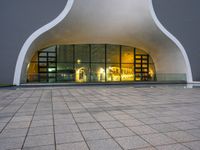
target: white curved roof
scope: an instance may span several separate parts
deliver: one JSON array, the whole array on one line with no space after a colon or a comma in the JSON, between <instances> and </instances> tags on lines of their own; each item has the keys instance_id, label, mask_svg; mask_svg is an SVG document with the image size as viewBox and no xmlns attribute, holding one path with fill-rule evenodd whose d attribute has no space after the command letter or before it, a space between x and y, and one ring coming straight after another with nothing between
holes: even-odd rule
<instances>
[{"instance_id":1,"label":"white curved roof","mask_svg":"<svg viewBox=\"0 0 200 150\"><path fill-rule=\"evenodd\" d=\"M166 74L175 73L180 74L184 73L187 74L187 81L191 83L192 79L190 65L184 49L177 39L164 29L164 28L159 22L156 17L153 9L151 0L68 0L68 3L65 9L58 17L55 23L56 19L48 25L33 33L34 37L30 38L25 42L29 43L23 47L21 53L24 52L24 56L20 55L23 62L18 61L16 68L20 66L23 73L34 52L42 48L55 44L93 44L91 43L100 44L120 44L140 48L148 52L153 58L156 68L157 74ZM14 84L18 84L22 78L21 73L16 73Z\"/></svg>"}]
</instances>

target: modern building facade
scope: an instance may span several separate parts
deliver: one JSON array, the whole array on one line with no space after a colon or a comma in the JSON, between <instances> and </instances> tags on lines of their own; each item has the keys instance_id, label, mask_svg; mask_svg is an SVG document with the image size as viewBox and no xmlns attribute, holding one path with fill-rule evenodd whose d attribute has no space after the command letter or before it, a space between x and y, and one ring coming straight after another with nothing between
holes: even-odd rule
<instances>
[{"instance_id":1,"label":"modern building facade","mask_svg":"<svg viewBox=\"0 0 200 150\"><path fill-rule=\"evenodd\" d=\"M183 82L192 83L200 80L200 73L199 69L200 57L198 46L200 40L198 36L200 33L199 27L200 23L199 17L200 11L198 7L200 3L198 0L167 0L101 0L65 0L55 1L51 0L35 1L28 1L23 0L19 2L0 1L1 12L0 17L3 20L0 28L2 35L0 43L1 45L0 65L2 72L0 75L0 83L13 84L18 85L28 83L89 83L122 82L136 82L140 81L145 82L151 81L156 82Z\"/></svg>"}]
</instances>

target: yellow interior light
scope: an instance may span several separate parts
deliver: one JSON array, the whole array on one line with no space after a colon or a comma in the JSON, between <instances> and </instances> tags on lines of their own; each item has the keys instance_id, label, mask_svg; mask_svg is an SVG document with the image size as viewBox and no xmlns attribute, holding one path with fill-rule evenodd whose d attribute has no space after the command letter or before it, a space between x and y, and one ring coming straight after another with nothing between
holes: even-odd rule
<instances>
[{"instance_id":1,"label":"yellow interior light","mask_svg":"<svg viewBox=\"0 0 200 150\"><path fill-rule=\"evenodd\" d=\"M80 58L79 60L78 58L77 63L80 64L81 62Z\"/></svg>"}]
</instances>

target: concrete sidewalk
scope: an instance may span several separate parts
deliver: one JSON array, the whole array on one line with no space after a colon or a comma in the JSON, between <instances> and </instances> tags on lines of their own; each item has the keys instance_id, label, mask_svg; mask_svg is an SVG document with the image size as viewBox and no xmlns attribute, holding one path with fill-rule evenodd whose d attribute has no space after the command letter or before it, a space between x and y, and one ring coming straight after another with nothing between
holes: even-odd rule
<instances>
[{"instance_id":1,"label":"concrete sidewalk","mask_svg":"<svg viewBox=\"0 0 200 150\"><path fill-rule=\"evenodd\" d=\"M189 89L178 86L168 86L157 86L153 88L142 87L138 88L131 86L105 86L63 87L20 88L15 90L0 90L0 150L12 149L39 150L119 150L123 149L128 150L182 150L200 150L200 88Z\"/></svg>"}]
</instances>

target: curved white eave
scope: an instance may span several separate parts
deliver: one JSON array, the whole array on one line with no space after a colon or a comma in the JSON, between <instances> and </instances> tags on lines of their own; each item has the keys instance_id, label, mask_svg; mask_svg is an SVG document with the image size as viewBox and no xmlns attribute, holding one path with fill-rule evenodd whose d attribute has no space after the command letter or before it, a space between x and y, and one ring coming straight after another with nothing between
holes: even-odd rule
<instances>
[{"instance_id":1,"label":"curved white eave","mask_svg":"<svg viewBox=\"0 0 200 150\"><path fill-rule=\"evenodd\" d=\"M186 64L187 70L187 83L192 83L193 81L192 73L190 63L186 52L183 46L179 40L178 42L178 39L169 32L161 23L157 17L153 6L153 0L149 0L150 12L155 23L160 30L170 39L175 43L180 50L184 58Z\"/></svg>"},{"instance_id":2,"label":"curved white eave","mask_svg":"<svg viewBox=\"0 0 200 150\"><path fill-rule=\"evenodd\" d=\"M68 14L71 9L74 2L74 0L68 0L66 5L65 7L58 17L57 17L52 21L39 29L32 34L26 41L23 46L19 54L16 65L15 70L14 78L13 83L13 85L20 85L20 81L22 70L23 65L25 58L26 55L32 43L41 35L54 27L62 21Z\"/></svg>"},{"instance_id":3,"label":"curved white eave","mask_svg":"<svg viewBox=\"0 0 200 150\"><path fill-rule=\"evenodd\" d=\"M64 9L58 17L51 22L34 32L26 41L23 46L18 57L17 62L15 69L15 72L13 84L18 85L20 85L20 80L22 72L24 62L29 49L34 41L44 33L48 31L53 28L65 19L71 9L73 4L74 4L74 0L68 0L68 1ZM180 42L170 33L167 31L159 21L155 13L152 0L149 0L149 9L153 20L158 28L159 29L173 42L174 42L181 52L184 58L185 63L187 68L187 73L186 71L187 77L187 82L189 83L193 81L192 78L191 68L190 65L188 57L184 48Z\"/></svg>"}]
</instances>

